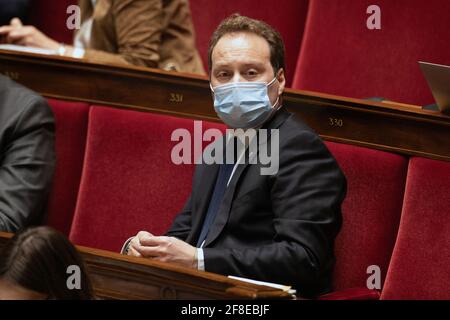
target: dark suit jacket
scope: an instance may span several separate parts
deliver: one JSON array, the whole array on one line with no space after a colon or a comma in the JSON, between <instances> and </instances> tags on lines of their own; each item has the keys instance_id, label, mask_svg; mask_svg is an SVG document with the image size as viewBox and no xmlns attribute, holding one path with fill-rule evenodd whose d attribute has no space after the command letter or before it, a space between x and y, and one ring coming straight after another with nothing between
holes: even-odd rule
<instances>
[{"instance_id":1,"label":"dark suit jacket","mask_svg":"<svg viewBox=\"0 0 450 320\"><path fill-rule=\"evenodd\" d=\"M54 120L52 112L44 99L33 92L0 75L0 231L8 231L13 232L28 225L41 222L42 217L54 170L55 162L54 139Z\"/></svg>"},{"instance_id":2,"label":"dark suit jacket","mask_svg":"<svg viewBox=\"0 0 450 320\"><path fill-rule=\"evenodd\" d=\"M260 175L261 164L240 164L234 174L226 191L215 221L211 227L204 246L204 259L206 271L227 275L234 275L284 284L293 285L302 296L314 296L330 291L332 270L334 265L334 240L341 227L341 205L346 193L346 180L335 160L321 140L307 125L282 107L264 127L270 129L279 128L280 160L278 173L271 175ZM206 214L218 171L218 165L199 164L196 168L193 181L192 192L182 212L176 218L168 234L181 239L195 246Z\"/></svg>"}]
</instances>

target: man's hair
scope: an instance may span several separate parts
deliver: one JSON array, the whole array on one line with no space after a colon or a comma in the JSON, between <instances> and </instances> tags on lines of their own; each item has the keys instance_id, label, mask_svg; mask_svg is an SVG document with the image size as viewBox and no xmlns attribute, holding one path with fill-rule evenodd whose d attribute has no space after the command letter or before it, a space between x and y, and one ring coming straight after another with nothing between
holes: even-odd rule
<instances>
[{"instance_id":1,"label":"man's hair","mask_svg":"<svg viewBox=\"0 0 450 320\"><path fill-rule=\"evenodd\" d=\"M208 52L208 60L209 72L212 68L212 53L214 48L220 39L227 34L241 32L248 32L260 36L266 40L270 49L270 60L275 73L280 69L285 69L285 50L283 41L279 33L273 28L263 21L252 19L248 17L240 15L236 13L223 20L216 30L214 32L210 41Z\"/></svg>"}]
</instances>

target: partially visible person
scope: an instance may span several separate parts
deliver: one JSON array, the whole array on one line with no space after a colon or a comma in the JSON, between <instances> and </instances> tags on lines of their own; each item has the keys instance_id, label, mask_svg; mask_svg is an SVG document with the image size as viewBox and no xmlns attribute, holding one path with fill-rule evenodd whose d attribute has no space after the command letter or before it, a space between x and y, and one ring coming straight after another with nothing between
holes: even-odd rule
<instances>
[{"instance_id":1,"label":"partially visible person","mask_svg":"<svg viewBox=\"0 0 450 320\"><path fill-rule=\"evenodd\" d=\"M78 0L81 12L81 27L76 34L72 46L61 44L47 36L33 26L24 26L19 19L13 19L9 25L0 27L0 36L3 35L6 43L53 50L61 55L84 59L95 62L115 64L129 64L178 71L203 74L204 70L201 60L195 45L195 39L188 0Z\"/></svg>"},{"instance_id":2,"label":"partially visible person","mask_svg":"<svg viewBox=\"0 0 450 320\"><path fill-rule=\"evenodd\" d=\"M61 233L47 226L41 226L23 230L12 237L1 251L0 270L0 300L42 300L46 299L81 300L94 299L93 289L81 257L69 240ZM70 275L67 271L69 266L79 266L81 279L79 288L70 289L66 281Z\"/></svg>"},{"instance_id":3,"label":"partially visible person","mask_svg":"<svg viewBox=\"0 0 450 320\"><path fill-rule=\"evenodd\" d=\"M42 222L55 167L55 126L53 113L44 98L4 76L0 75L0 231L14 232L24 227Z\"/></svg>"},{"instance_id":4,"label":"partially visible person","mask_svg":"<svg viewBox=\"0 0 450 320\"><path fill-rule=\"evenodd\" d=\"M30 4L30 0L0 0L0 26L8 24L12 18L17 17L22 20L26 19L29 10Z\"/></svg>"}]
</instances>

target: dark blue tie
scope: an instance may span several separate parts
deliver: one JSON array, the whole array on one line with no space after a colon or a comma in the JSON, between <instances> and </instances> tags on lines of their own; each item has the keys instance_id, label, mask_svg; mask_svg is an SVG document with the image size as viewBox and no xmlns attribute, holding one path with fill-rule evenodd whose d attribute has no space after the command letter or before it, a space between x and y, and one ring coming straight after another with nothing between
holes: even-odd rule
<instances>
[{"instance_id":1,"label":"dark blue tie","mask_svg":"<svg viewBox=\"0 0 450 320\"><path fill-rule=\"evenodd\" d=\"M215 219L227 187L227 184L233 170L234 164L221 164L219 170L218 176L215 185L208 209L203 225L200 235L197 242L197 247L199 248L207 236L210 228Z\"/></svg>"}]
</instances>

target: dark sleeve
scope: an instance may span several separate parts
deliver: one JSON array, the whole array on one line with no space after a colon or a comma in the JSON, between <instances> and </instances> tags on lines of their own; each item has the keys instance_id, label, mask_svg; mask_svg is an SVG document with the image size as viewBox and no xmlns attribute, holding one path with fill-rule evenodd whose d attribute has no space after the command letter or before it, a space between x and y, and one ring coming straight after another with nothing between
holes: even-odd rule
<instances>
[{"instance_id":1,"label":"dark sleeve","mask_svg":"<svg viewBox=\"0 0 450 320\"><path fill-rule=\"evenodd\" d=\"M313 133L305 131L300 134L281 140L279 172L269 178L275 235L272 243L260 247L242 248L204 248L205 270L226 275L232 275L292 285L304 296L313 296L328 291L331 280L331 274L334 263L334 240L341 226L341 204L346 194L346 180L336 162L320 139Z\"/></svg>"},{"instance_id":2,"label":"dark sleeve","mask_svg":"<svg viewBox=\"0 0 450 320\"><path fill-rule=\"evenodd\" d=\"M54 120L52 112L45 100L39 97L35 97L29 101L29 105L23 111L14 127L9 140L4 142L5 144L0 165L0 230L13 232L31 223L40 222L46 202L54 171L55 163L54 130Z\"/></svg>"},{"instance_id":3,"label":"dark sleeve","mask_svg":"<svg viewBox=\"0 0 450 320\"><path fill-rule=\"evenodd\" d=\"M191 216L192 212L191 201L192 194L188 199L181 213L177 215L169 230L165 235L175 237L181 240L186 241L187 238L191 230Z\"/></svg>"},{"instance_id":4,"label":"dark sleeve","mask_svg":"<svg viewBox=\"0 0 450 320\"><path fill-rule=\"evenodd\" d=\"M12 18L16 17L22 20L22 22L26 22L26 18L27 18L30 5L30 0L13 0L15 1L7 0L0 0L0 26L9 25Z\"/></svg>"}]
</instances>

